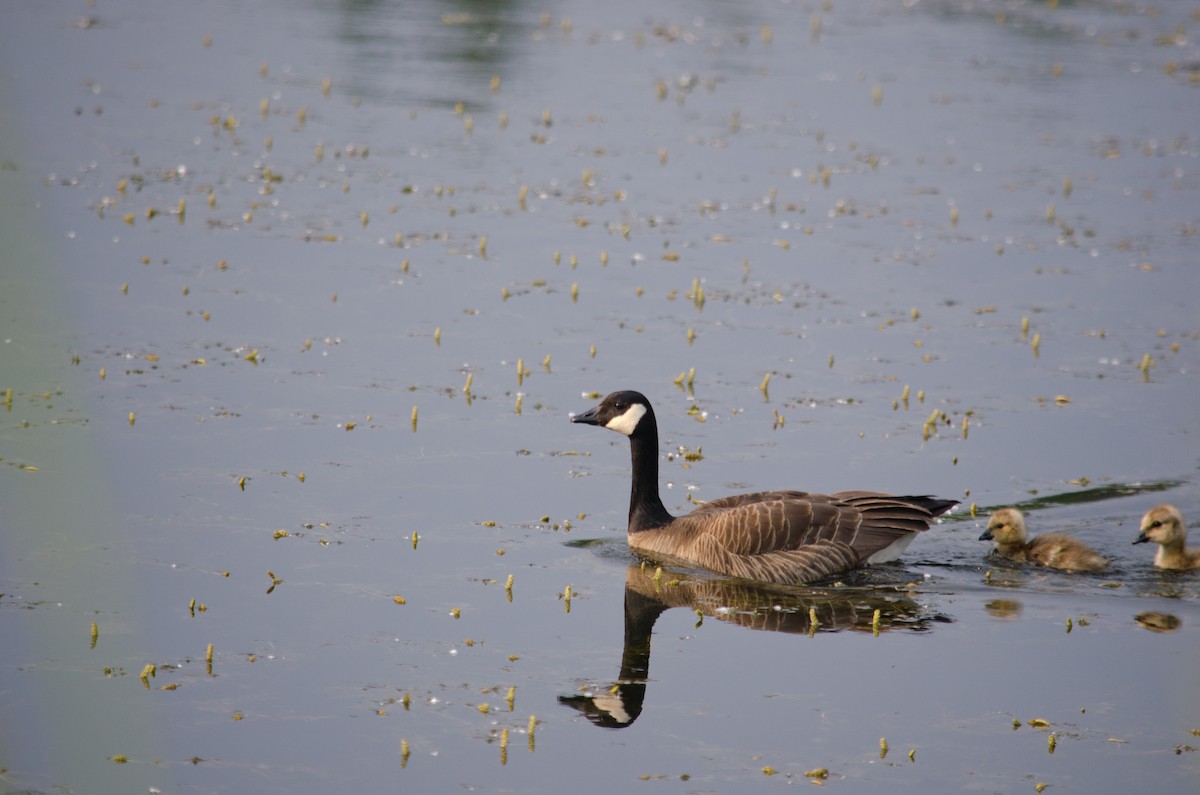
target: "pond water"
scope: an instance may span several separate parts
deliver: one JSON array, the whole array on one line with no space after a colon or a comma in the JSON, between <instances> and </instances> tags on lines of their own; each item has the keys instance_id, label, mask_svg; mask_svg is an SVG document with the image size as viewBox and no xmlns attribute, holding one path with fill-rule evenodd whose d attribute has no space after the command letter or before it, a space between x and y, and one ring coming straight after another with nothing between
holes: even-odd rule
<instances>
[{"instance_id":1,"label":"pond water","mask_svg":"<svg viewBox=\"0 0 1200 795\"><path fill-rule=\"evenodd\" d=\"M1149 547L1131 545L1147 508L1173 502L1195 529L1200 518L1200 159L1200 19L1191 4L944 2L391 3L157 2L7 3L0 32L0 708L0 792L578 791L749 792L817 784L854 791L1194 792L1200 780L1200 574L1157 572ZM673 510L741 489L868 489L959 498L962 505L914 543L901 563L806 589L772 592L694 572L641 567L625 545L629 466L626 440L566 420L619 387L645 391L659 414L664 502ZM978 539L988 511L1019 504L1035 532L1072 532L1111 558L1106 574L1076 576L1005 565Z\"/></svg>"}]
</instances>

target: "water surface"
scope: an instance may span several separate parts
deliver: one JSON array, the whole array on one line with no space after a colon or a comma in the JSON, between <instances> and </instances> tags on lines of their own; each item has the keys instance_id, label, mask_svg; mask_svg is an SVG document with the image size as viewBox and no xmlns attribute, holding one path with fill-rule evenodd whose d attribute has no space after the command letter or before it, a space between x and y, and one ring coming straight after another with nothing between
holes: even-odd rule
<instances>
[{"instance_id":1,"label":"water surface","mask_svg":"<svg viewBox=\"0 0 1200 795\"><path fill-rule=\"evenodd\" d=\"M1195 676L1200 578L1154 571L1148 547L1131 545L1142 512L1165 501L1198 518L1198 73L1192 8L1091 3L665 3L156 4L132 1L95 4L9 4L0 34L0 390L12 389L0 420L0 780L4 791L175 792L382 790L531 792L665 787L674 792L770 791L827 768L827 785L900 792L1128 789L1191 793L1200 777L1200 695ZM963 506L913 545L901 564L810 589L763 591L694 572L643 570L624 545L629 456L624 438L566 422L615 388L638 388L654 401L662 434L664 503L673 510L736 490L868 488L960 498ZM1035 531L1070 531L1111 557L1106 575L1073 576L1006 566L977 539L988 510L1017 504Z\"/></svg>"}]
</instances>

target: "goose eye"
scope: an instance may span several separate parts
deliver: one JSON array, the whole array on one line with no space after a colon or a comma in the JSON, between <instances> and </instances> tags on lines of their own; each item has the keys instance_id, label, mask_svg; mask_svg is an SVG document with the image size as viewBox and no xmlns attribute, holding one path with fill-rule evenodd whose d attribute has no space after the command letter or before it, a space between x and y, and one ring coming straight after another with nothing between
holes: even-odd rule
<instances>
[{"instance_id":1,"label":"goose eye","mask_svg":"<svg viewBox=\"0 0 1200 795\"><path fill-rule=\"evenodd\" d=\"M1162 522L1158 520L1155 520L1151 525L1151 529L1157 528L1162 526Z\"/></svg>"}]
</instances>

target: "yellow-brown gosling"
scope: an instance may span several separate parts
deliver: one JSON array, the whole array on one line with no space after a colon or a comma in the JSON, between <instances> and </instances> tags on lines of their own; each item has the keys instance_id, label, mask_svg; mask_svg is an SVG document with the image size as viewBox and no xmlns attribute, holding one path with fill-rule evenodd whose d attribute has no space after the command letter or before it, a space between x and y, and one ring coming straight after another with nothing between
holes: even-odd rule
<instances>
[{"instance_id":1,"label":"yellow-brown gosling","mask_svg":"<svg viewBox=\"0 0 1200 795\"><path fill-rule=\"evenodd\" d=\"M1099 572L1106 568L1108 561L1081 541L1068 535L1056 533L1043 534L1031 540L1027 538L1026 524L1023 514L1017 508L1003 508L996 511L989 517L987 528L979 539L996 541L996 553L1015 562L1030 563L1069 572Z\"/></svg>"},{"instance_id":2,"label":"yellow-brown gosling","mask_svg":"<svg viewBox=\"0 0 1200 795\"><path fill-rule=\"evenodd\" d=\"M610 393L596 407L570 418L573 422L606 427L630 438L632 461L632 483L628 527L628 544L635 553L658 562L697 566L727 575L764 582L792 585L812 582L867 564L896 560L917 534L927 529L935 517L949 510L957 502L928 496L894 496L877 492L849 491L826 495L794 491L766 491L726 497L706 502L684 516L674 517L665 509L658 492L658 430L653 410L646 396L632 390Z\"/></svg>"},{"instance_id":3,"label":"yellow-brown gosling","mask_svg":"<svg viewBox=\"0 0 1200 795\"><path fill-rule=\"evenodd\" d=\"M1163 569L1186 570L1200 569L1200 550L1186 550L1186 529L1181 512L1175 506L1164 504L1150 509L1141 519L1140 532L1133 544L1152 542L1160 545L1154 560L1154 565Z\"/></svg>"}]
</instances>

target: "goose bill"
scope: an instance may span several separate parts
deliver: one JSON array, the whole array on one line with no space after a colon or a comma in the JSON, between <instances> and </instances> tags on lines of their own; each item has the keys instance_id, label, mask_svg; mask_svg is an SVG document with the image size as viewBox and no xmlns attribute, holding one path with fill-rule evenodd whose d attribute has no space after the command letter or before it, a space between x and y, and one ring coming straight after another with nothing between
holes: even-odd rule
<instances>
[{"instance_id":1,"label":"goose bill","mask_svg":"<svg viewBox=\"0 0 1200 795\"><path fill-rule=\"evenodd\" d=\"M578 414L574 414L570 417L570 421L574 423L578 423L590 425L599 425L598 412L598 406Z\"/></svg>"}]
</instances>

